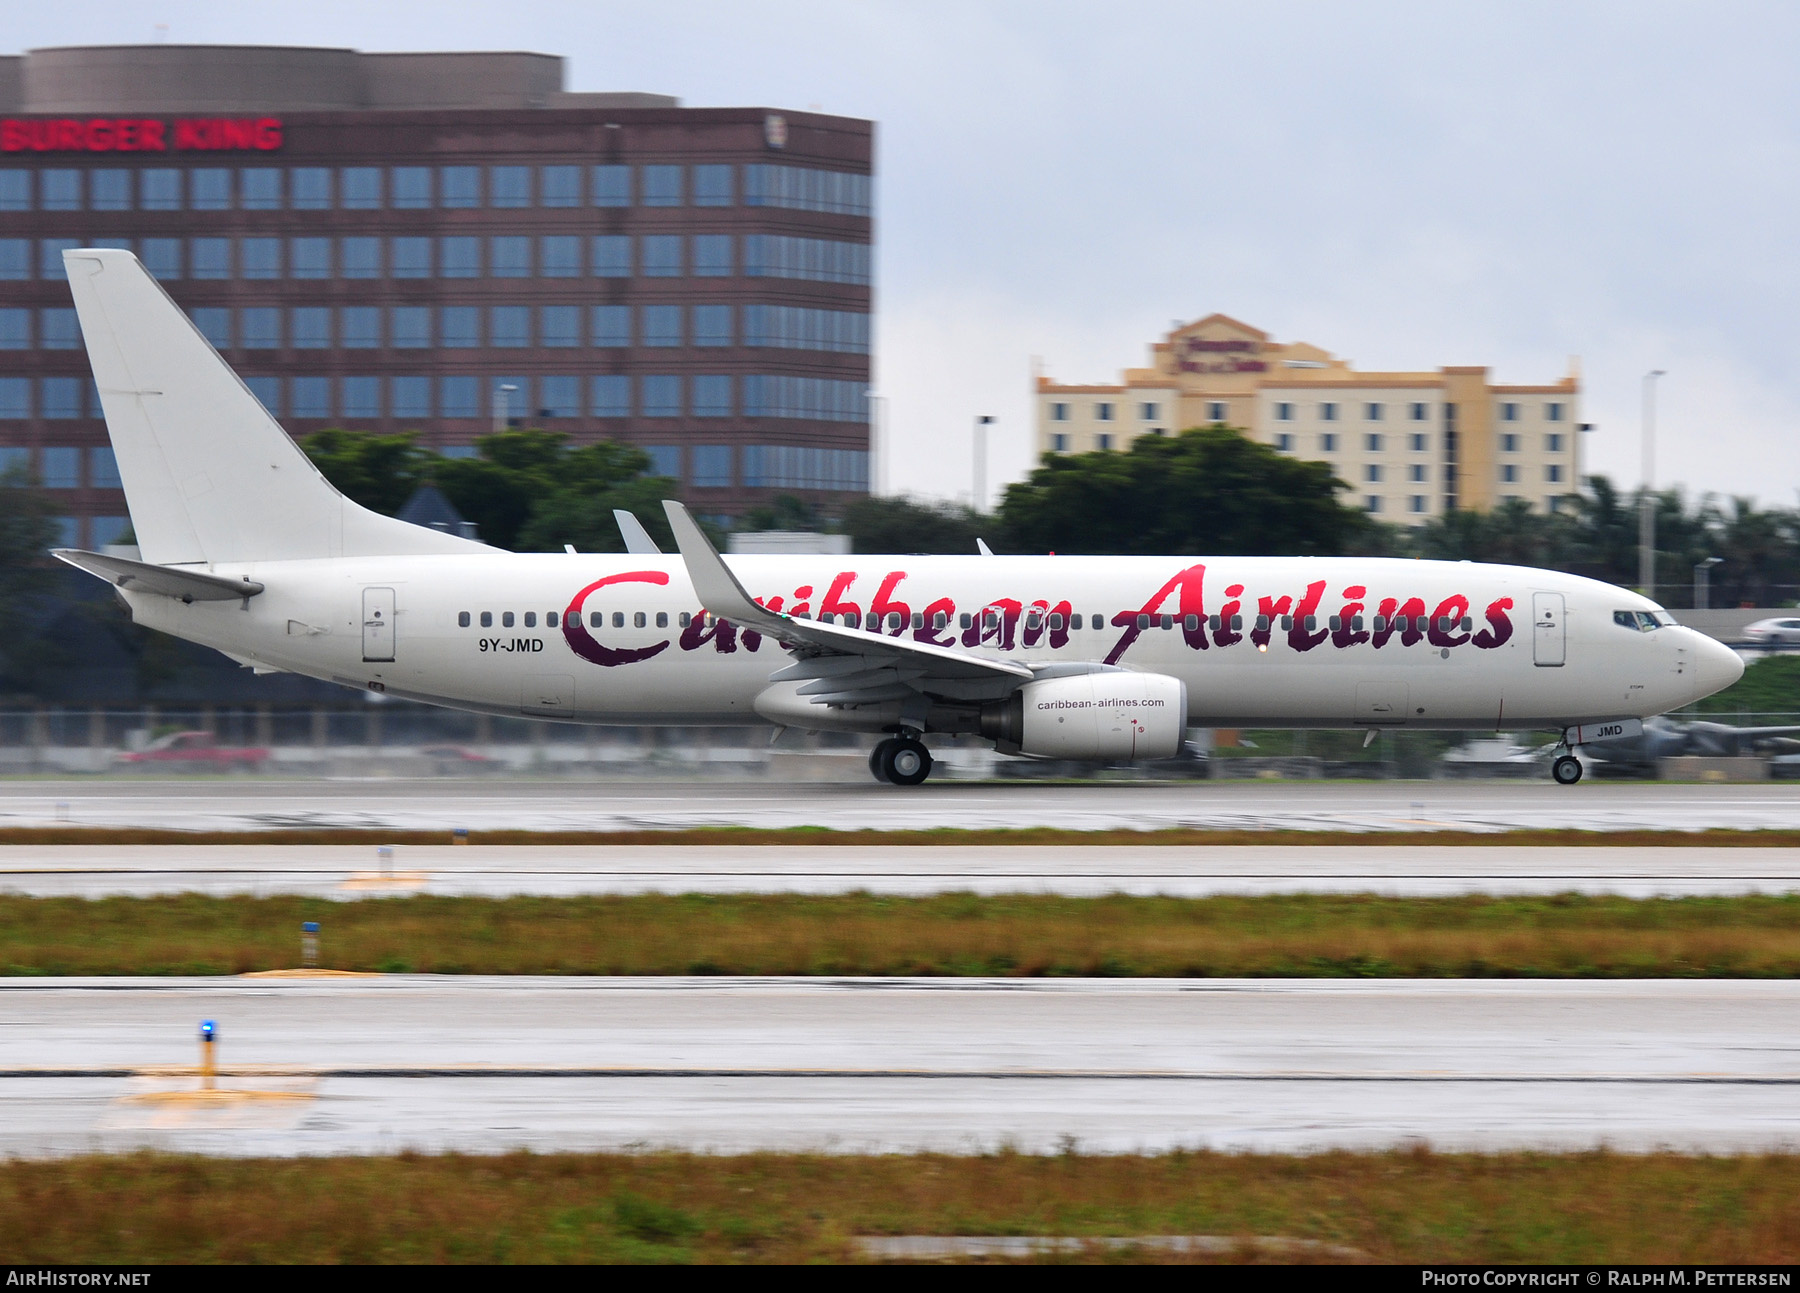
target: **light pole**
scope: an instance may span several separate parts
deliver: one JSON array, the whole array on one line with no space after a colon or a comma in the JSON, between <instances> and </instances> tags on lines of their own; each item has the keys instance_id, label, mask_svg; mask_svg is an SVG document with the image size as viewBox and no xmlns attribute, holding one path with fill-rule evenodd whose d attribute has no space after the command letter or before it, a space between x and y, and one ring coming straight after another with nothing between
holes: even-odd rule
<instances>
[{"instance_id":1,"label":"light pole","mask_svg":"<svg viewBox=\"0 0 1800 1293\"><path fill-rule=\"evenodd\" d=\"M974 487L972 501L975 512L984 511L986 488L986 428L997 420L992 416L982 415L975 418L974 455Z\"/></svg>"},{"instance_id":2,"label":"light pole","mask_svg":"<svg viewBox=\"0 0 1800 1293\"><path fill-rule=\"evenodd\" d=\"M1710 568L1722 563L1723 559L1713 556L1705 559L1693 567L1694 575L1694 608L1701 610L1709 609L1710 593Z\"/></svg>"},{"instance_id":3,"label":"light pole","mask_svg":"<svg viewBox=\"0 0 1800 1293\"><path fill-rule=\"evenodd\" d=\"M492 411L493 431L498 432L506 430L510 420L510 402L512 393L519 389L516 385L508 383L497 386L492 397Z\"/></svg>"},{"instance_id":4,"label":"light pole","mask_svg":"<svg viewBox=\"0 0 1800 1293\"><path fill-rule=\"evenodd\" d=\"M1664 370L1652 370L1643 379L1642 421L1643 425L1643 484L1639 510L1639 586L1642 593L1654 601L1655 595L1655 500L1653 495L1654 477L1654 418L1655 380L1665 375Z\"/></svg>"}]
</instances>

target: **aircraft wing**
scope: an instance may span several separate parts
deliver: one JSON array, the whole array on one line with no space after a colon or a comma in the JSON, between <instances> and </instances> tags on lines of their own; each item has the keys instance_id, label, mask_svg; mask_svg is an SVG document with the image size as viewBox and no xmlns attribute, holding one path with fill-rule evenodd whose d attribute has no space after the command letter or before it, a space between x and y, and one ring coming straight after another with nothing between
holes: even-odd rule
<instances>
[{"instance_id":1,"label":"aircraft wing","mask_svg":"<svg viewBox=\"0 0 1800 1293\"><path fill-rule=\"evenodd\" d=\"M183 601L236 600L256 595L264 591L264 585L256 581L210 574L198 571L152 564L75 549L52 549L51 556L123 588L162 595Z\"/></svg>"},{"instance_id":2,"label":"aircraft wing","mask_svg":"<svg viewBox=\"0 0 1800 1293\"><path fill-rule=\"evenodd\" d=\"M1029 666L866 630L799 618L759 605L743 588L688 511L678 501L663 502L688 574L703 607L717 617L771 636L796 657L796 662L772 674L771 682L805 680L798 693L821 705L866 704L930 693L963 699L1001 697L1037 676Z\"/></svg>"}]
</instances>

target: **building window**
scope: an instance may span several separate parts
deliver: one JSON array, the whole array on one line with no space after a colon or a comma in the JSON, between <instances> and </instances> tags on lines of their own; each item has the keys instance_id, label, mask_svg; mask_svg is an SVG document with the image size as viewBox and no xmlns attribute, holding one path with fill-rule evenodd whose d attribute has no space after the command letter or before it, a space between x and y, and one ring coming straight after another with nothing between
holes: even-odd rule
<instances>
[{"instance_id":1,"label":"building window","mask_svg":"<svg viewBox=\"0 0 1800 1293\"><path fill-rule=\"evenodd\" d=\"M1383 478L1383 468L1376 464L1367 464L1365 468L1365 481L1369 483L1380 483Z\"/></svg>"},{"instance_id":2,"label":"building window","mask_svg":"<svg viewBox=\"0 0 1800 1293\"><path fill-rule=\"evenodd\" d=\"M1410 497L1409 507L1410 511L1415 514L1421 514L1427 512L1427 500L1425 496L1418 495L1414 495Z\"/></svg>"},{"instance_id":3,"label":"building window","mask_svg":"<svg viewBox=\"0 0 1800 1293\"><path fill-rule=\"evenodd\" d=\"M1545 466L1546 480L1551 483L1561 483L1563 479L1563 466L1559 464L1549 464Z\"/></svg>"},{"instance_id":4,"label":"building window","mask_svg":"<svg viewBox=\"0 0 1800 1293\"><path fill-rule=\"evenodd\" d=\"M732 306L723 304L707 304L693 306L693 344L698 347L725 347L733 344L733 329Z\"/></svg>"},{"instance_id":5,"label":"building window","mask_svg":"<svg viewBox=\"0 0 1800 1293\"><path fill-rule=\"evenodd\" d=\"M1287 402L1280 402L1275 405L1275 418L1280 421L1294 421L1294 404Z\"/></svg>"},{"instance_id":6,"label":"building window","mask_svg":"<svg viewBox=\"0 0 1800 1293\"><path fill-rule=\"evenodd\" d=\"M1338 447L1338 436L1334 433L1323 433L1320 438L1320 447L1323 452L1335 452Z\"/></svg>"},{"instance_id":7,"label":"building window","mask_svg":"<svg viewBox=\"0 0 1800 1293\"><path fill-rule=\"evenodd\" d=\"M275 237L245 237L240 242L241 272L246 280L274 280L282 277L282 239Z\"/></svg>"},{"instance_id":8,"label":"building window","mask_svg":"<svg viewBox=\"0 0 1800 1293\"><path fill-rule=\"evenodd\" d=\"M1114 405L1108 401L1094 404L1095 419L1105 422L1113 420L1114 412Z\"/></svg>"},{"instance_id":9,"label":"building window","mask_svg":"<svg viewBox=\"0 0 1800 1293\"><path fill-rule=\"evenodd\" d=\"M358 210L377 210L382 208L382 171L379 167L345 167L341 173L341 204L345 209Z\"/></svg>"},{"instance_id":10,"label":"building window","mask_svg":"<svg viewBox=\"0 0 1800 1293\"><path fill-rule=\"evenodd\" d=\"M478 348L481 344L479 306L447 306L441 308L440 321L440 344L446 348Z\"/></svg>"},{"instance_id":11,"label":"building window","mask_svg":"<svg viewBox=\"0 0 1800 1293\"><path fill-rule=\"evenodd\" d=\"M1050 410L1050 416L1052 421L1064 422L1068 421L1070 406L1066 403L1051 403Z\"/></svg>"},{"instance_id":12,"label":"building window","mask_svg":"<svg viewBox=\"0 0 1800 1293\"><path fill-rule=\"evenodd\" d=\"M642 451L650 461L648 475L677 479L681 476L681 450L679 446L668 445L641 446ZM746 484L760 483L746 480ZM685 612L683 616L684 622L686 618Z\"/></svg>"},{"instance_id":13,"label":"building window","mask_svg":"<svg viewBox=\"0 0 1800 1293\"><path fill-rule=\"evenodd\" d=\"M1409 436L1409 448L1415 452L1424 452L1428 450L1429 441L1426 433L1414 433Z\"/></svg>"},{"instance_id":14,"label":"building window","mask_svg":"<svg viewBox=\"0 0 1800 1293\"><path fill-rule=\"evenodd\" d=\"M1384 447L1384 439L1381 433L1365 433L1365 451L1374 452L1381 452Z\"/></svg>"},{"instance_id":15,"label":"building window","mask_svg":"<svg viewBox=\"0 0 1800 1293\"><path fill-rule=\"evenodd\" d=\"M643 274L650 277L679 277L682 273L682 238L678 235L646 235L643 239Z\"/></svg>"},{"instance_id":16,"label":"building window","mask_svg":"<svg viewBox=\"0 0 1800 1293\"><path fill-rule=\"evenodd\" d=\"M424 279L432 276L432 238L420 236L401 236L392 239L393 277L400 279Z\"/></svg>"},{"instance_id":17,"label":"building window","mask_svg":"<svg viewBox=\"0 0 1800 1293\"><path fill-rule=\"evenodd\" d=\"M176 211L182 209L182 172L171 168L151 168L140 171L140 209L152 211Z\"/></svg>"},{"instance_id":18,"label":"building window","mask_svg":"<svg viewBox=\"0 0 1800 1293\"><path fill-rule=\"evenodd\" d=\"M605 164L592 167L594 190L594 205L598 207L629 207L631 203L631 168L627 165Z\"/></svg>"},{"instance_id":19,"label":"building window","mask_svg":"<svg viewBox=\"0 0 1800 1293\"><path fill-rule=\"evenodd\" d=\"M642 312L643 333L642 344L653 347L679 347L684 343L682 307L678 305L645 305Z\"/></svg>"},{"instance_id":20,"label":"building window","mask_svg":"<svg viewBox=\"0 0 1800 1293\"><path fill-rule=\"evenodd\" d=\"M540 415L552 418L572 418L581 416L580 378L572 375L548 375L540 378Z\"/></svg>"},{"instance_id":21,"label":"building window","mask_svg":"<svg viewBox=\"0 0 1800 1293\"><path fill-rule=\"evenodd\" d=\"M48 211L78 211L82 209L82 172L78 170L57 168L44 170L40 174L41 209Z\"/></svg>"},{"instance_id":22,"label":"building window","mask_svg":"<svg viewBox=\"0 0 1800 1293\"><path fill-rule=\"evenodd\" d=\"M1319 407L1321 420L1328 421L1336 421L1338 416L1338 405L1334 402L1324 402Z\"/></svg>"},{"instance_id":23,"label":"building window","mask_svg":"<svg viewBox=\"0 0 1800 1293\"><path fill-rule=\"evenodd\" d=\"M344 277L350 279L377 279L382 277L382 239L370 236L355 236L342 239L341 250Z\"/></svg>"},{"instance_id":24,"label":"building window","mask_svg":"<svg viewBox=\"0 0 1800 1293\"><path fill-rule=\"evenodd\" d=\"M1501 404L1501 417L1503 421L1511 422L1518 420L1519 407L1517 403L1507 402Z\"/></svg>"},{"instance_id":25,"label":"building window","mask_svg":"<svg viewBox=\"0 0 1800 1293\"><path fill-rule=\"evenodd\" d=\"M1409 415L1412 421L1426 421L1429 417L1429 404L1421 402L1414 402L1409 405Z\"/></svg>"},{"instance_id":26,"label":"building window","mask_svg":"<svg viewBox=\"0 0 1800 1293\"><path fill-rule=\"evenodd\" d=\"M329 279L332 275L331 257L332 251L332 239L323 237L296 237L290 241L290 273L294 279Z\"/></svg>"},{"instance_id":27,"label":"building window","mask_svg":"<svg viewBox=\"0 0 1800 1293\"><path fill-rule=\"evenodd\" d=\"M632 341L631 326L631 307L622 305L603 305L593 307L593 334L595 347L616 348L629 347Z\"/></svg>"},{"instance_id":28,"label":"building window","mask_svg":"<svg viewBox=\"0 0 1800 1293\"><path fill-rule=\"evenodd\" d=\"M442 275L448 279L468 279L481 277L481 239L473 236L446 236L442 242Z\"/></svg>"},{"instance_id":29,"label":"building window","mask_svg":"<svg viewBox=\"0 0 1800 1293\"><path fill-rule=\"evenodd\" d=\"M1516 483L1518 479L1518 468L1516 464L1505 464L1500 467L1500 476L1503 483Z\"/></svg>"},{"instance_id":30,"label":"building window","mask_svg":"<svg viewBox=\"0 0 1800 1293\"><path fill-rule=\"evenodd\" d=\"M478 379L474 376L459 375L441 377L439 385L441 415L448 418L469 418L481 416Z\"/></svg>"},{"instance_id":31,"label":"building window","mask_svg":"<svg viewBox=\"0 0 1800 1293\"><path fill-rule=\"evenodd\" d=\"M1050 438L1052 451L1060 453L1066 451L1068 447L1068 437L1066 434L1059 433L1052 434Z\"/></svg>"},{"instance_id":32,"label":"building window","mask_svg":"<svg viewBox=\"0 0 1800 1293\"><path fill-rule=\"evenodd\" d=\"M1383 421L1386 407L1380 403L1365 403L1364 410L1364 417L1366 421Z\"/></svg>"},{"instance_id":33,"label":"building window","mask_svg":"<svg viewBox=\"0 0 1800 1293\"><path fill-rule=\"evenodd\" d=\"M1113 438L1111 434L1106 433L1102 433L1095 436L1096 446L1097 449L1103 451L1110 451L1113 447Z\"/></svg>"},{"instance_id":34,"label":"building window","mask_svg":"<svg viewBox=\"0 0 1800 1293\"><path fill-rule=\"evenodd\" d=\"M730 235L695 235L693 241L694 275L706 277L730 276L733 271L732 240Z\"/></svg>"},{"instance_id":35,"label":"building window","mask_svg":"<svg viewBox=\"0 0 1800 1293\"><path fill-rule=\"evenodd\" d=\"M575 278L581 276L580 250L580 237L575 235L551 235L542 237L540 249L542 276L554 278Z\"/></svg>"},{"instance_id":36,"label":"building window","mask_svg":"<svg viewBox=\"0 0 1800 1293\"><path fill-rule=\"evenodd\" d=\"M291 173L291 203L295 210L328 210L332 204L332 173L329 168L315 167L297 167Z\"/></svg>"},{"instance_id":37,"label":"building window","mask_svg":"<svg viewBox=\"0 0 1800 1293\"><path fill-rule=\"evenodd\" d=\"M331 347L331 310L327 307L295 307L290 316L290 334L292 346L296 348L317 349L327 349Z\"/></svg>"},{"instance_id":38,"label":"building window","mask_svg":"<svg viewBox=\"0 0 1800 1293\"><path fill-rule=\"evenodd\" d=\"M1294 445L1294 436L1289 433L1278 433L1274 438L1275 447L1281 452L1292 452Z\"/></svg>"},{"instance_id":39,"label":"building window","mask_svg":"<svg viewBox=\"0 0 1800 1293\"><path fill-rule=\"evenodd\" d=\"M425 306L403 306L392 309L392 343L395 348L426 349L431 348L431 309Z\"/></svg>"},{"instance_id":40,"label":"building window","mask_svg":"<svg viewBox=\"0 0 1800 1293\"><path fill-rule=\"evenodd\" d=\"M1156 421L1159 416L1159 404L1150 402L1144 402L1139 404L1138 416L1141 421Z\"/></svg>"},{"instance_id":41,"label":"building window","mask_svg":"<svg viewBox=\"0 0 1800 1293\"><path fill-rule=\"evenodd\" d=\"M1501 450L1508 453L1517 452L1519 447L1519 436L1514 433L1505 433L1500 436Z\"/></svg>"},{"instance_id":42,"label":"building window","mask_svg":"<svg viewBox=\"0 0 1800 1293\"><path fill-rule=\"evenodd\" d=\"M681 377L673 375L646 375L641 379L642 415L646 417L679 417L682 413Z\"/></svg>"},{"instance_id":43,"label":"building window","mask_svg":"<svg viewBox=\"0 0 1800 1293\"><path fill-rule=\"evenodd\" d=\"M1408 466L1408 477L1411 482L1422 483L1428 479L1427 468L1424 464L1415 463Z\"/></svg>"},{"instance_id":44,"label":"building window","mask_svg":"<svg viewBox=\"0 0 1800 1293\"><path fill-rule=\"evenodd\" d=\"M76 311L67 307L47 307L40 312L40 344L42 348L70 350L80 349L81 337Z\"/></svg>"},{"instance_id":45,"label":"building window","mask_svg":"<svg viewBox=\"0 0 1800 1293\"><path fill-rule=\"evenodd\" d=\"M597 375L592 380L592 407L594 416L604 418L621 418L631 416L631 378L623 375Z\"/></svg>"},{"instance_id":46,"label":"building window","mask_svg":"<svg viewBox=\"0 0 1800 1293\"><path fill-rule=\"evenodd\" d=\"M1222 423L1226 421L1228 414L1228 405L1224 402L1209 402L1207 406L1207 420L1212 423Z\"/></svg>"},{"instance_id":47,"label":"building window","mask_svg":"<svg viewBox=\"0 0 1800 1293\"><path fill-rule=\"evenodd\" d=\"M506 348L528 348L531 344L531 311L529 306L493 306L490 313L491 346Z\"/></svg>"},{"instance_id":48,"label":"building window","mask_svg":"<svg viewBox=\"0 0 1800 1293\"><path fill-rule=\"evenodd\" d=\"M1559 402L1551 402L1544 406L1546 420L1553 422L1559 422L1563 420L1564 406Z\"/></svg>"},{"instance_id":49,"label":"building window","mask_svg":"<svg viewBox=\"0 0 1800 1293\"><path fill-rule=\"evenodd\" d=\"M696 375L692 380L693 417L729 417L732 413L732 378L728 375Z\"/></svg>"},{"instance_id":50,"label":"building window","mask_svg":"<svg viewBox=\"0 0 1800 1293\"><path fill-rule=\"evenodd\" d=\"M731 447L727 445L696 445L691 452L692 473L690 482L693 486L703 488L728 488L732 484L731 461Z\"/></svg>"},{"instance_id":51,"label":"building window","mask_svg":"<svg viewBox=\"0 0 1800 1293\"><path fill-rule=\"evenodd\" d=\"M411 210L430 209L432 205L432 169L425 166L401 166L392 169L392 204L394 208Z\"/></svg>"},{"instance_id":52,"label":"building window","mask_svg":"<svg viewBox=\"0 0 1800 1293\"><path fill-rule=\"evenodd\" d=\"M0 238L0 281L20 281L29 280L31 276L31 240L19 238Z\"/></svg>"},{"instance_id":53,"label":"building window","mask_svg":"<svg viewBox=\"0 0 1800 1293\"><path fill-rule=\"evenodd\" d=\"M216 350L224 351L232 347L232 321L230 309L221 307L198 307L190 310L190 317L196 327Z\"/></svg>"},{"instance_id":54,"label":"building window","mask_svg":"<svg viewBox=\"0 0 1800 1293\"><path fill-rule=\"evenodd\" d=\"M47 419L75 419L83 416L83 379L75 377L49 377L41 380L41 416Z\"/></svg>"},{"instance_id":55,"label":"building window","mask_svg":"<svg viewBox=\"0 0 1800 1293\"><path fill-rule=\"evenodd\" d=\"M630 235L599 235L592 238L593 274L600 277L627 278L632 275L632 241Z\"/></svg>"},{"instance_id":56,"label":"building window","mask_svg":"<svg viewBox=\"0 0 1800 1293\"><path fill-rule=\"evenodd\" d=\"M66 284L66 272L62 257L63 252L81 246L78 239L43 239L40 243L41 262L40 267L40 277L48 281ZM214 241L226 243L226 264L229 260L228 240L219 239Z\"/></svg>"},{"instance_id":57,"label":"building window","mask_svg":"<svg viewBox=\"0 0 1800 1293\"><path fill-rule=\"evenodd\" d=\"M395 376L391 381L392 414L397 418L429 418L431 414L431 378L423 376Z\"/></svg>"},{"instance_id":58,"label":"building window","mask_svg":"<svg viewBox=\"0 0 1800 1293\"><path fill-rule=\"evenodd\" d=\"M745 206L769 206L867 217L872 211L872 181L867 175L770 164L752 164L745 167Z\"/></svg>"},{"instance_id":59,"label":"building window","mask_svg":"<svg viewBox=\"0 0 1800 1293\"><path fill-rule=\"evenodd\" d=\"M775 235L751 234L744 239L744 274L748 277L775 277L866 285L872 281L869 245L831 240Z\"/></svg>"},{"instance_id":60,"label":"building window","mask_svg":"<svg viewBox=\"0 0 1800 1293\"><path fill-rule=\"evenodd\" d=\"M98 211L123 211L132 209L132 172L122 169L94 169L89 176L91 209Z\"/></svg>"},{"instance_id":61,"label":"building window","mask_svg":"<svg viewBox=\"0 0 1800 1293\"><path fill-rule=\"evenodd\" d=\"M547 208L578 208L582 201L581 187L582 169L579 165L545 165L541 172L541 205Z\"/></svg>"},{"instance_id":62,"label":"building window","mask_svg":"<svg viewBox=\"0 0 1800 1293\"><path fill-rule=\"evenodd\" d=\"M490 176L491 194L491 205L496 208L518 209L531 207L532 203L531 168L527 166L513 165L499 165L491 168Z\"/></svg>"},{"instance_id":63,"label":"building window","mask_svg":"<svg viewBox=\"0 0 1800 1293\"><path fill-rule=\"evenodd\" d=\"M576 347L581 344L580 331L580 307L573 305L540 306L540 344L546 347Z\"/></svg>"},{"instance_id":64,"label":"building window","mask_svg":"<svg viewBox=\"0 0 1800 1293\"><path fill-rule=\"evenodd\" d=\"M0 308L0 350L26 350L31 348L31 313L29 309L17 307Z\"/></svg>"},{"instance_id":65,"label":"building window","mask_svg":"<svg viewBox=\"0 0 1800 1293\"><path fill-rule=\"evenodd\" d=\"M676 207L683 204L683 167L678 165L652 164L644 166L642 171L643 187L642 204L647 207Z\"/></svg>"},{"instance_id":66,"label":"building window","mask_svg":"<svg viewBox=\"0 0 1800 1293\"><path fill-rule=\"evenodd\" d=\"M42 481L45 488L64 489L80 488L80 449L73 447L48 447L42 450Z\"/></svg>"},{"instance_id":67,"label":"building window","mask_svg":"<svg viewBox=\"0 0 1800 1293\"><path fill-rule=\"evenodd\" d=\"M231 242L229 238L215 237L197 237L190 241L190 277L195 279L220 280L229 278L231 266Z\"/></svg>"},{"instance_id":68,"label":"building window","mask_svg":"<svg viewBox=\"0 0 1800 1293\"><path fill-rule=\"evenodd\" d=\"M1381 497L1376 495L1367 495L1365 498L1365 510L1370 513L1378 513L1382 511L1382 507L1383 501Z\"/></svg>"},{"instance_id":69,"label":"building window","mask_svg":"<svg viewBox=\"0 0 1800 1293\"><path fill-rule=\"evenodd\" d=\"M342 415L347 418L376 419L381 416L381 378L374 376L348 376L342 379Z\"/></svg>"},{"instance_id":70,"label":"building window","mask_svg":"<svg viewBox=\"0 0 1800 1293\"><path fill-rule=\"evenodd\" d=\"M442 205L447 208L474 208L481 206L481 187L480 168L475 166L445 166L440 169L441 197Z\"/></svg>"},{"instance_id":71,"label":"building window","mask_svg":"<svg viewBox=\"0 0 1800 1293\"><path fill-rule=\"evenodd\" d=\"M281 348L281 310L275 307L248 307L241 311L241 344L246 350L277 350Z\"/></svg>"},{"instance_id":72,"label":"building window","mask_svg":"<svg viewBox=\"0 0 1800 1293\"><path fill-rule=\"evenodd\" d=\"M694 205L700 207L730 207L733 203L733 167L728 164L700 164L693 167L694 193Z\"/></svg>"},{"instance_id":73,"label":"building window","mask_svg":"<svg viewBox=\"0 0 1800 1293\"><path fill-rule=\"evenodd\" d=\"M242 168L239 173L240 205L244 210L279 210L283 204L283 172L279 169L267 167Z\"/></svg>"},{"instance_id":74,"label":"building window","mask_svg":"<svg viewBox=\"0 0 1800 1293\"><path fill-rule=\"evenodd\" d=\"M0 377L0 419L12 420L29 418L31 414L31 379L24 377ZM0 448L0 471L9 465L6 460L9 455L21 455L29 451L10 448Z\"/></svg>"},{"instance_id":75,"label":"building window","mask_svg":"<svg viewBox=\"0 0 1800 1293\"><path fill-rule=\"evenodd\" d=\"M331 385L329 377L297 377L292 380L291 390L292 396L291 415L296 418L324 419L331 417Z\"/></svg>"},{"instance_id":76,"label":"building window","mask_svg":"<svg viewBox=\"0 0 1800 1293\"><path fill-rule=\"evenodd\" d=\"M32 172L16 168L0 169L0 211L27 211L32 209Z\"/></svg>"},{"instance_id":77,"label":"building window","mask_svg":"<svg viewBox=\"0 0 1800 1293\"><path fill-rule=\"evenodd\" d=\"M491 258L491 276L497 278L527 278L532 276L531 251L531 240L528 236L514 235L492 236L490 250Z\"/></svg>"},{"instance_id":78,"label":"building window","mask_svg":"<svg viewBox=\"0 0 1800 1293\"><path fill-rule=\"evenodd\" d=\"M117 489L122 487L115 451L110 446L99 446L88 449L89 484L93 489Z\"/></svg>"},{"instance_id":79,"label":"building window","mask_svg":"<svg viewBox=\"0 0 1800 1293\"><path fill-rule=\"evenodd\" d=\"M343 307L341 322L343 348L374 349L381 347L381 307L367 306Z\"/></svg>"}]
</instances>

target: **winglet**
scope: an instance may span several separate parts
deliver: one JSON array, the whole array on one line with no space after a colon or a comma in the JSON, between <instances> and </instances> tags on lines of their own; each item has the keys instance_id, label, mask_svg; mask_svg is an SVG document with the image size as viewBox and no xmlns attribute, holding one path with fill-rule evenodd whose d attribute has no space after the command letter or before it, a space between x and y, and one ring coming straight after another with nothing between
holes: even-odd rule
<instances>
[{"instance_id":1,"label":"winglet","mask_svg":"<svg viewBox=\"0 0 1800 1293\"><path fill-rule=\"evenodd\" d=\"M976 542L979 555L986 557L991 557L995 555L982 538L977 537Z\"/></svg>"},{"instance_id":2,"label":"winglet","mask_svg":"<svg viewBox=\"0 0 1800 1293\"><path fill-rule=\"evenodd\" d=\"M665 499L663 505L690 580L703 607L715 616L745 626L774 630L786 625L787 617L769 611L754 601L731 572L711 542L681 503Z\"/></svg>"},{"instance_id":3,"label":"winglet","mask_svg":"<svg viewBox=\"0 0 1800 1293\"><path fill-rule=\"evenodd\" d=\"M661 550L635 515L626 509L613 509L613 513L628 553L642 555L661 555Z\"/></svg>"}]
</instances>

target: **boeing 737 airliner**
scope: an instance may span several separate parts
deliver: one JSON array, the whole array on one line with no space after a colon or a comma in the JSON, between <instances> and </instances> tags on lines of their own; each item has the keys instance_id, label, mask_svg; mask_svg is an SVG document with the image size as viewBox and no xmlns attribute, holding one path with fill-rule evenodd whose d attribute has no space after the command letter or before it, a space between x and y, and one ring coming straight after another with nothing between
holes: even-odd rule
<instances>
[{"instance_id":1,"label":"boeing 737 airliner","mask_svg":"<svg viewBox=\"0 0 1800 1293\"><path fill-rule=\"evenodd\" d=\"M912 786L930 775L929 734L978 734L1009 754L1118 761L1173 757L1190 726L1557 730L1568 748L1553 765L1559 783L1580 780L1579 745L1638 732L1641 721L1727 687L1743 673L1739 657L1630 591L1557 572L1497 565L1360 558L721 556L679 503L665 503L681 555L665 558L630 524L628 554L515 554L376 514L344 498L327 482L130 252L80 249L63 254L142 559L58 549L57 557L114 584L137 623L217 649L243 664L460 709L590 724L755 724L878 735L870 763L878 780Z\"/></svg>"}]
</instances>

